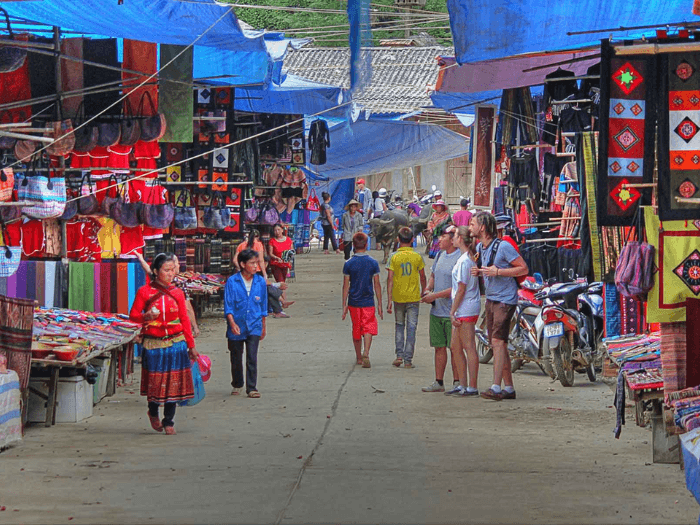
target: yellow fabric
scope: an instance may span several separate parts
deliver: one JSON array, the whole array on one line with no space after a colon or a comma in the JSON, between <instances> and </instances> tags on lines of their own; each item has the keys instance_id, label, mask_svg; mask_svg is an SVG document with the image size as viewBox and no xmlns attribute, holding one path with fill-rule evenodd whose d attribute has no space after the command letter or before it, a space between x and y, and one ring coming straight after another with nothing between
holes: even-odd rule
<instances>
[{"instance_id":1,"label":"yellow fabric","mask_svg":"<svg viewBox=\"0 0 700 525\"><path fill-rule=\"evenodd\" d=\"M167 348L178 342L185 341L185 336L181 334L170 338L164 339L160 339L148 337L144 337L142 345L145 349Z\"/></svg>"},{"instance_id":2,"label":"yellow fabric","mask_svg":"<svg viewBox=\"0 0 700 525\"><path fill-rule=\"evenodd\" d=\"M648 295L647 312L647 322L651 323L664 322L682 322L686 320L685 299L698 297L674 271L679 267L694 250L700 250L700 229L689 221L665 221L661 224L651 208L645 208L645 220L648 242L655 247L655 265L658 269L654 279L654 285Z\"/></svg>"},{"instance_id":3,"label":"yellow fabric","mask_svg":"<svg viewBox=\"0 0 700 525\"><path fill-rule=\"evenodd\" d=\"M410 247L402 247L392 255L387 268L393 271L393 283L392 300L399 303L417 302L420 301L420 277L419 273L425 266L422 256L417 253Z\"/></svg>"},{"instance_id":4,"label":"yellow fabric","mask_svg":"<svg viewBox=\"0 0 700 525\"><path fill-rule=\"evenodd\" d=\"M98 220L102 226L98 233L97 232L98 241L101 247L101 255L102 259L112 259L121 255L121 243L120 239L121 231L121 226L112 219L105 217L99 217Z\"/></svg>"}]
</instances>

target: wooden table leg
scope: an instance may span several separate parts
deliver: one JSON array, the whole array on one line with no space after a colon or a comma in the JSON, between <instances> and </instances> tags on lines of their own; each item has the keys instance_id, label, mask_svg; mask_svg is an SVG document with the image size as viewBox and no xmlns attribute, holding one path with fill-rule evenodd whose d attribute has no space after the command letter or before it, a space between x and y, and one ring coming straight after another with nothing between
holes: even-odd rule
<instances>
[{"instance_id":1,"label":"wooden table leg","mask_svg":"<svg viewBox=\"0 0 700 525\"><path fill-rule=\"evenodd\" d=\"M108 373L106 391L106 396L113 396L116 392L117 365L117 361L118 357L116 348L111 353L110 365Z\"/></svg>"},{"instance_id":2,"label":"wooden table leg","mask_svg":"<svg viewBox=\"0 0 700 525\"><path fill-rule=\"evenodd\" d=\"M50 372L50 378L48 384L48 396L46 410L45 426L49 427L55 424L56 414L57 396L58 382L60 367L51 367Z\"/></svg>"}]
</instances>

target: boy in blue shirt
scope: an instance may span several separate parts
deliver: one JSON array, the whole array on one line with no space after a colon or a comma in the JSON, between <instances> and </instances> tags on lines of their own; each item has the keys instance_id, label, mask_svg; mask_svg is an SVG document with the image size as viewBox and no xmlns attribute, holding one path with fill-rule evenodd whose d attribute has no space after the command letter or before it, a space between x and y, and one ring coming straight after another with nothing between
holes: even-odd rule
<instances>
[{"instance_id":1,"label":"boy in blue shirt","mask_svg":"<svg viewBox=\"0 0 700 525\"><path fill-rule=\"evenodd\" d=\"M259 344L266 336L266 316L268 315L267 286L265 279L257 273L259 269L259 255L255 250L246 249L239 253L238 260L241 271L227 280L224 292L224 311L227 322L227 331L228 347L230 352L233 395L239 395L243 388L244 382L242 358L244 343L246 347L246 390L248 397L259 398L260 394L257 389L257 357Z\"/></svg>"},{"instance_id":2,"label":"boy in blue shirt","mask_svg":"<svg viewBox=\"0 0 700 525\"><path fill-rule=\"evenodd\" d=\"M383 320L381 288L379 277L380 270L377 261L366 253L368 238L366 234L359 232L352 237L354 252L353 257L346 261L343 270L344 278L342 294L343 308L342 320L344 321L349 311L352 322L352 338L356 353L357 364L361 364L363 368L370 368L369 352L373 336L378 333L373 290L376 295L379 316ZM361 351L364 339L364 353Z\"/></svg>"}]
</instances>

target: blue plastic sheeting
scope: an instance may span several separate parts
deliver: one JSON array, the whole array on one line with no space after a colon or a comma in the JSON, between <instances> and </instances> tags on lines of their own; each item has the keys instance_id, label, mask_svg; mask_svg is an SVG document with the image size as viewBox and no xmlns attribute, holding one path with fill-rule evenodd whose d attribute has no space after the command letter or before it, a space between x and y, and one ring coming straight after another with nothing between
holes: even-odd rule
<instances>
[{"instance_id":1,"label":"blue plastic sheeting","mask_svg":"<svg viewBox=\"0 0 700 525\"><path fill-rule=\"evenodd\" d=\"M477 103L489 104L494 104L500 107L501 90L476 93L435 92L430 95L431 100L434 106L441 108L449 113L474 115Z\"/></svg>"},{"instance_id":2,"label":"blue plastic sheeting","mask_svg":"<svg viewBox=\"0 0 700 525\"><path fill-rule=\"evenodd\" d=\"M287 75L281 85L271 84L267 87L263 86L246 88L237 88L235 92L235 110L263 113L292 114L314 115L336 107L344 101L344 92L342 88L313 82L291 75ZM340 108L335 111L330 111L323 114L342 116L345 110Z\"/></svg>"},{"instance_id":3,"label":"blue plastic sheeting","mask_svg":"<svg viewBox=\"0 0 700 525\"><path fill-rule=\"evenodd\" d=\"M377 119L355 121L352 125L345 122L331 127L330 134L331 147L327 149L327 163L319 166L309 165L309 169L330 179L344 179L443 161L469 154L468 142L465 137L440 126L401 121Z\"/></svg>"},{"instance_id":4,"label":"blue plastic sheeting","mask_svg":"<svg viewBox=\"0 0 700 525\"><path fill-rule=\"evenodd\" d=\"M697 22L698 18L691 13L692 2L685 0L647 0L643 1L623 0L536 0L447 0L447 4L457 61L461 63L487 60L531 52L571 49L588 45L598 45L601 38L607 38L611 32L568 36L566 32L596 30L623 26L628 27L682 22L687 21ZM641 36L642 32L638 30L629 32L613 32L613 38L620 39Z\"/></svg>"},{"instance_id":5,"label":"blue plastic sheeting","mask_svg":"<svg viewBox=\"0 0 700 525\"><path fill-rule=\"evenodd\" d=\"M121 6L114 0L43 0L34 2L7 2L2 4L10 15L88 34L97 34L166 44L191 45L199 35L204 35L196 41L195 60L195 78L208 77L216 75L239 75L230 78L228 83L243 84L267 81L271 76L271 58L264 38L269 38L275 54L282 45L277 34L264 37L262 31L242 30L233 11L210 0L201 0L197 2L186 2L174 0L126 0Z\"/></svg>"}]
</instances>

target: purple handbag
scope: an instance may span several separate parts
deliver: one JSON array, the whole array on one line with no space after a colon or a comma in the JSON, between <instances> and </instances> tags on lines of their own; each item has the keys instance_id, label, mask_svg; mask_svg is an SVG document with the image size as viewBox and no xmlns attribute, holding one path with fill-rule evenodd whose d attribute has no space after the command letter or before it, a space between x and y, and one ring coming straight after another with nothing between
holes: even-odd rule
<instances>
[{"instance_id":1,"label":"purple handbag","mask_svg":"<svg viewBox=\"0 0 700 525\"><path fill-rule=\"evenodd\" d=\"M252 223L256 223L260 214L260 211L258 207L257 203L245 211L244 218L245 216L245 222Z\"/></svg>"},{"instance_id":2,"label":"purple handbag","mask_svg":"<svg viewBox=\"0 0 700 525\"><path fill-rule=\"evenodd\" d=\"M267 201L262 208L260 220L261 224L272 225L277 224L280 220L279 214L274 205L271 201Z\"/></svg>"}]
</instances>

